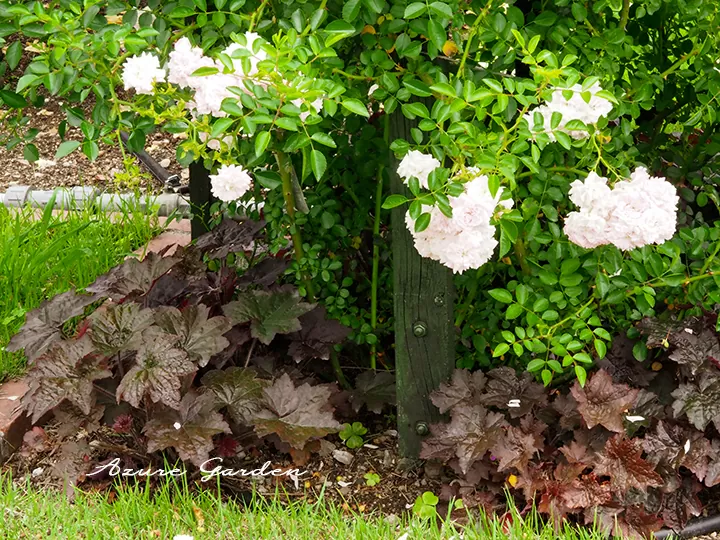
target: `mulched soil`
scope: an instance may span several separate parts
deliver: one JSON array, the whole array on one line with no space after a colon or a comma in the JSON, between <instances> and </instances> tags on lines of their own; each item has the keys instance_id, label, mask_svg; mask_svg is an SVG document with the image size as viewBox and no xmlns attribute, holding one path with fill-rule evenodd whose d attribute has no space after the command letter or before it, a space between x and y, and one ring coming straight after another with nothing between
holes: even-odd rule
<instances>
[{"instance_id":1,"label":"mulched soil","mask_svg":"<svg viewBox=\"0 0 720 540\"><path fill-rule=\"evenodd\" d=\"M39 189L52 189L58 187L91 186L114 191L120 187L114 181L115 175L125 170L120 143L108 145L100 143L100 152L97 160L91 163L79 149L56 162L54 156L61 142L58 132L59 124L67 118L63 107L72 106L83 110L85 119L89 119L95 103L93 93L82 104L68 103L66 99L45 94L45 102L42 108L29 107L23 111L30 119L28 127L38 129L39 133L33 142L39 150L40 162L32 164L23 158L23 144L9 150L0 145L0 192L5 192L9 186L24 185ZM179 140L173 135L157 132L148 137L145 150L172 174L179 174L187 182L188 172L175 161L175 150ZM12 88L31 60L33 40L22 37L25 52L18 67L5 78L0 78L0 86L7 84ZM153 178L142 178L138 187L156 191L161 187ZM83 135L80 129L68 126L65 139L82 141ZM10 36L8 46L14 37Z\"/></svg>"},{"instance_id":2,"label":"mulched soil","mask_svg":"<svg viewBox=\"0 0 720 540\"><path fill-rule=\"evenodd\" d=\"M366 444L359 449L349 450L337 436L318 442L312 455L289 454L280 452L272 445L251 445L245 451L240 448L234 457L223 458L222 468L254 470L269 460L274 468L286 469L293 468L308 472L299 477L298 484L286 477L250 479L240 477L222 477L221 482L224 495L242 502L250 502L254 488L261 495L273 496L278 483L287 500L304 499L313 503L322 493L323 498L349 511L368 513L379 512L386 516L398 516L408 511L417 497L425 491L440 492L442 483L440 478L430 479L421 466L410 467L399 458L397 452L397 434L394 430L373 426L383 430L366 439ZM51 423L44 428L36 428L26 435L26 444L7 461L0 470L12 470L15 481L23 482L28 478L37 489L63 490L63 471L68 470L68 464L63 459L57 424ZM163 463L157 455L149 456L138 451L138 444L132 435L116 433L106 425L89 434L83 429L73 438L82 444L87 443L91 452L86 457L91 472L98 463L106 463L113 458L120 458L123 468L142 469L163 467ZM92 478L81 474L77 482L84 491L112 491L114 480L106 474L102 473ZM193 489L214 489L216 482L200 483L200 471L188 464L186 476ZM364 477L367 472L373 472L380 476L380 483L369 487ZM144 483L145 479L124 478L119 481L131 484L137 481ZM439 505L439 512L447 512L447 505ZM349 463L341 463L340 458L350 458ZM152 478L157 483L163 479Z\"/></svg>"},{"instance_id":3,"label":"mulched soil","mask_svg":"<svg viewBox=\"0 0 720 540\"><path fill-rule=\"evenodd\" d=\"M30 108L25 111L30 119L29 125L40 131L33 142L39 150L40 161L33 164L23 158L23 146L19 145L9 151L4 147L0 147L0 192L5 192L11 185L26 185L38 189L49 190L58 187L91 186L113 191L123 187L114 180L116 174L125 171L120 143L112 145L101 144L98 159L91 163L80 149L55 162L54 156L61 142L58 132L58 126L66 117L63 107L68 105L62 98L49 97L41 109ZM175 150L179 141L171 135L166 133L157 132L149 135L146 146L146 152L173 174L179 174L187 181L187 169L182 169L175 159ZM82 141L83 136L80 129L68 126L65 139ZM138 187L156 190L161 186L153 178L143 178ZM92 96L81 107L88 119L94 105Z\"/></svg>"}]
</instances>

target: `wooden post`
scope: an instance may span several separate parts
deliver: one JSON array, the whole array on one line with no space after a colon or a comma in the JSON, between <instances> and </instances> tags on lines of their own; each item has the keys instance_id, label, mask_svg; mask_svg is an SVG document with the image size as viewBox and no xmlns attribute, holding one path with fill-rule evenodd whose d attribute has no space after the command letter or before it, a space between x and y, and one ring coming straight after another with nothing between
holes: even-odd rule
<instances>
[{"instance_id":1,"label":"wooden post","mask_svg":"<svg viewBox=\"0 0 720 540\"><path fill-rule=\"evenodd\" d=\"M210 172L205 167L201 159L190 164L189 169L189 178L190 200L192 214L191 229L191 236L194 240L211 229L209 227L211 218L210 208L212 204L216 199L212 196L209 176Z\"/></svg>"},{"instance_id":2,"label":"wooden post","mask_svg":"<svg viewBox=\"0 0 720 540\"><path fill-rule=\"evenodd\" d=\"M406 206L391 211L394 286L395 354L398 412L398 426L400 453L407 458L418 458L422 437L429 432L429 425L440 421L441 416L429 398L429 394L450 377L455 365L455 344L453 314L454 302L453 276L451 270L434 261L421 257L414 246L413 239L405 224ZM415 124L404 117L398 110L390 118L390 141L400 138L411 141L410 130ZM403 182L396 174L398 162L391 152L390 161L390 193L411 196Z\"/></svg>"}]
</instances>

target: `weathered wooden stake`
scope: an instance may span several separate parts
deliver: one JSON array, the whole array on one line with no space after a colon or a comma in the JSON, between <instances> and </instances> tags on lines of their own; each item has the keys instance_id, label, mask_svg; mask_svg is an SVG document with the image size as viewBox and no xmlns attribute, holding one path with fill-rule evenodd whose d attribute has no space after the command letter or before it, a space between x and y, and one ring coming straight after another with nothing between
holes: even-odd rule
<instances>
[{"instance_id":1,"label":"weathered wooden stake","mask_svg":"<svg viewBox=\"0 0 720 540\"><path fill-rule=\"evenodd\" d=\"M454 289L451 271L438 263L420 256L414 246L413 239L405 224L406 206L391 210L394 287L395 357L397 389L399 442L401 455L408 458L417 458L423 436L428 434L430 424L440 421L441 417L438 410L430 401L429 394L450 377L455 364L455 350L453 317ZM416 124L406 119L399 110L390 117L390 141L400 138L411 141L410 130ZM405 185L396 173L398 163L391 152L390 165L391 193L410 196Z\"/></svg>"},{"instance_id":2,"label":"weathered wooden stake","mask_svg":"<svg viewBox=\"0 0 720 540\"><path fill-rule=\"evenodd\" d=\"M202 161L198 160L190 164L189 169L189 183L191 210L193 215L191 223L191 237L194 239L209 231L211 217L210 208L215 199L212 195L211 190L211 186L209 177L210 173L205 167Z\"/></svg>"}]
</instances>

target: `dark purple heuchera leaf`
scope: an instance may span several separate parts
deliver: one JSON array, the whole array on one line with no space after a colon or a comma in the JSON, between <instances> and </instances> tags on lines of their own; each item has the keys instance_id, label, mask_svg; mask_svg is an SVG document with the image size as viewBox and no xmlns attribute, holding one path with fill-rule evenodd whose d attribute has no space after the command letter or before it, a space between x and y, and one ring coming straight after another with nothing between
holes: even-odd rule
<instances>
[{"instance_id":1,"label":"dark purple heuchera leaf","mask_svg":"<svg viewBox=\"0 0 720 540\"><path fill-rule=\"evenodd\" d=\"M707 326L703 320L696 317L691 317L682 321L673 320L665 321L658 321L654 319L644 319L637 327L648 336L647 347L671 346L673 350L669 358L679 364L687 366L693 376L709 361L716 362L720 360L720 343L715 332Z\"/></svg>"},{"instance_id":2,"label":"dark purple heuchera leaf","mask_svg":"<svg viewBox=\"0 0 720 540\"><path fill-rule=\"evenodd\" d=\"M526 470L528 463L535 453L543 449L544 445L544 438L541 434L547 426L539 422L533 422L532 417L526 417L527 421L523 422L521 427L510 426L505 433L492 448L492 454L499 460L498 471L502 471L508 468L513 467L524 474Z\"/></svg>"},{"instance_id":3,"label":"dark purple heuchera leaf","mask_svg":"<svg viewBox=\"0 0 720 540\"><path fill-rule=\"evenodd\" d=\"M612 499L613 492L609 482L600 482L594 474L590 474L579 478L573 479L569 486L565 487L561 493L562 502L570 509L582 509L600 506L609 503Z\"/></svg>"},{"instance_id":4,"label":"dark purple heuchera leaf","mask_svg":"<svg viewBox=\"0 0 720 540\"><path fill-rule=\"evenodd\" d=\"M552 409L558 412L560 416L559 422L562 429L572 430L581 425L582 418L578 410L578 403L571 394L560 394L552 401Z\"/></svg>"},{"instance_id":5,"label":"dark purple heuchera leaf","mask_svg":"<svg viewBox=\"0 0 720 540\"><path fill-rule=\"evenodd\" d=\"M125 350L136 350L142 344L142 332L153 324L153 312L149 309L143 309L137 304L131 303L114 304L97 311L90 316L90 336L95 347L102 352L109 355Z\"/></svg>"},{"instance_id":6,"label":"dark purple heuchera leaf","mask_svg":"<svg viewBox=\"0 0 720 540\"><path fill-rule=\"evenodd\" d=\"M88 415L81 411L75 406L65 402L53 410L53 414L57 422L57 438L62 439L72 435L76 435L81 429L88 433L92 433L98 430L100 427L105 409L104 405L95 405Z\"/></svg>"},{"instance_id":7,"label":"dark purple heuchera leaf","mask_svg":"<svg viewBox=\"0 0 720 540\"><path fill-rule=\"evenodd\" d=\"M271 291L254 290L241 293L238 300L223 306L223 310L226 316L232 320L234 324L251 323L251 335L267 346L277 334L285 334L296 332L302 328L298 317L313 309L315 305L302 302L296 290L283 289Z\"/></svg>"},{"instance_id":8,"label":"dark purple heuchera leaf","mask_svg":"<svg viewBox=\"0 0 720 540\"><path fill-rule=\"evenodd\" d=\"M74 501L74 487L80 482L84 480L86 474L90 471L92 464L90 457L93 453L85 438L78 441L66 441L60 448L59 457L55 462L51 469L52 476L62 480L65 487L65 494L70 501Z\"/></svg>"},{"instance_id":9,"label":"dark purple heuchera leaf","mask_svg":"<svg viewBox=\"0 0 720 540\"><path fill-rule=\"evenodd\" d=\"M264 396L263 389L269 386L270 382L263 379L258 379L255 370L248 368L231 367L224 370L214 370L207 373L202 377L202 383L215 397L217 406L227 408L234 421L241 424L250 425L264 404Z\"/></svg>"},{"instance_id":10,"label":"dark purple heuchera leaf","mask_svg":"<svg viewBox=\"0 0 720 540\"><path fill-rule=\"evenodd\" d=\"M115 302L125 301L129 298L134 298L148 293L158 279L169 271L180 260L175 257L163 257L164 251L159 253L151 252L141 261L134 258L129 258L120 265L114 268L109 272L97 278L95 282L86 288L87 292L96 293L110 298Z\"/></svg>"},{"instance_id":11,"label":"dark purple heuchera leaf","mask_svg":"<svg viewBox=\"0 0 720 540\"><path fill-rule=\"evenodd\" d=\"M250 220L239 222L229 219L224 219L222 223L211 231L198 238L195 245L202 253L206 253L209 257L217 259L226 257L229 253L235 253L249 249L253 240L265 225L264 221L257 222Z\"/></svg>"},{"instance_id":12,"label":"dark purple heuchera leaf","mask_svg":"<svg viewBox=\"0 0 720 540\"><path fill-rule=\"evenodd\" d=\"M678 531L684 528L691 517L700 515L702 508L702 504L696 495L701 490L701 485L695 480L691 478L685 478L681 487L670 493L665 494L662 501L662 516L666 527L668 527Z\"/></svg>"},{"instance_id":13,"label":"dark purple heuchera leaf","mask_svg":"<svg viewBox=\"0 0 720 540\"><path fill-rule=\"evenodd\" d=\"M656 516L648 513L641 506L630 506L625 508L610 506L589 507L585 511L585 521L587 525L593 523L599 528L616 537L631 539L641 539L652 538L652 533L662 528L662 520Z\"/></svg>"},{"instance_id":14,"label":"dark purple heuchera leaf","mask_svg":"<svg viewBox=\"0 0 720 540\"><path fill-rule=\"evenodd\" d=\"M696 494L701 490L702 485L693 478L684 478L682 484L678 488L664 494L662 502L661 513L665 526L673 529L677 531L682 530L690 519L701 514L703 506Z\"/></svg>"},{"instance_id":15,"label":"dark purple heuchera leaf","mask_svg":"<svg viewBox=\"0 0 720 540\"><path fill-rule=\"evenodd\" d=\"M692 425L703 432L711 420L717 429L720 429L720 377L713 374L703 374L697 383L681 384L671 395L676 399L673 403L673 411L676 418L685 414Z\"/></svg>"},{"instance_id":16,"label":"dark purple heuchera leaf","mask_svg":"<svg viewBox=\"0 0 720 540\"><path fill-rule=\"evenodd\" d=\"M355 389L351 395L351 401L353 409L358 412L364 404L369 410L379 415L386 404L394 404L396 401L396 384L395 377L392 373L385 371L378 371L368 370L359 375L355 382Z\"/></svg>"},{"instance_id":17,"label":"dark purple heuchera leaf","mask_svg":"<svg viewBox=\"0 0 720 540\"><path fill-rule=\"evenodd\" d=\"M708 466L704 478L704 482L707 487L712 487L720 483L720 440L715 439L711 441L711 446L708 452L709 460Z\"/></svg>"},{"instance_id":18,"label":"dark purple heuchera leaf","mask_svg":"<svg viewBox=\"0 0 720 540\"><path fill-rule=\"evenodd\" d=\"M641 457L642 451L642 446L640 441L628 439L618 433L608 440L605 450L599 456L594 468L595 474L609 476L613 488L624 492L634 487L643 491L648 487L661 487L664 481L655 471L653 465Z\"/></svg>"},{"instance_id":19,"label":"dark purple heuchera leaf","mask_svg":"<svg viewBox=\"0 0 720 540\"><path fill-rule=\"evenodd\" d=\"M440 411L443 414L450 410L457 405L462 403L468 405L479 402L481 393L485 386L486 382L486 378L482 371L476 371L472 373L468 370L462 369L457 369L453 372L451 381L446 383L442 383L438 389L432 392L430 397L432 402Z\"/></svg>"},{"instance_id":20,"label":"dark purple heuchera leaf","mask_svg":"<svg viewBox=\"0 0 720 540\"><path fill-rule=\"evenodd\" d=\"M640 362L635 359L632 350L635 342L622 335L614 337L612 345L605 358L598 362L598 366L608 372L616 384L627 384L633 387L645 387L649 385L652 380L657 374L647 367L645 363Z\"/></svg>"},{"instance_id":21,"label":"dark purple heuchera leaf","mask_svg":"<svg viewBox=\"0 0 720 540\"><path fill-rule=\"evenodd\" d=\"M153 402L160 402L177 409L180 405L180 397L181 377L195 372L196 367L188 358L187 353L180 349L176 348L177 339L173 336L156 333L151 329L146 334L142 345L138 351L135 360L135 364L126 374L120 383L116 392L118 401L124 399L135 407L139 407L143 398L147 393Z\"/></svg>"},{"instance_id":22,"label":"dark purple heuchera leaf","mask_svg":"<svg viewBox=\"0 0 720 540\"><path fill-rule=\"evenodd\" d=\"M474 462L481 460L486 453L496 444L502 435L507 425L502 414L491 412L481 405L458 405L452 409L450 424L437 424L432 426L431 430L432 436L423 441L420 455L422 459L438 458L447 460L455 455L459 460L459 465L463 473L467 473Z\"/></svg>"},{"instance_id":23,"label":"dark purple heuchera leaf","mask_svg":"<svg viewBox=\"0 0 720 540\"><path fill-rule=\"evenodd\" d=\"M576 381L571 390L572 395L578 403L578 409L589 429L599 424L609 430L619 433L624 433L623 419L628 410L633 404L638 394L638 389L632 389L626 385L618 385L614 384L609 374L603 370L599 370L589 378L584 388Z\"/></svg>"},{"instance_id":24,"label":"dark purple heuchera leaf","mask_svg":"<svg viewBox=\"0 0 720 540\"><path fill-rule=\"evenodd\" d=\"M587 466L591 465L594 460L594 453L589 452L589 450L586 445L581 444L574 440L567 445L560 448L560 450L567 460L569 464L581 464Z\"/></svg>"},{"instance_id":25,"label":"dark purple heuchera leaf","mask_svg":"<svg viewBox=\"0 0 720 540\"><path fill-rule=\"evenodd\" d=\"M302 329L287 336L292 342L289 348L289 353L297 363L313 358L326 360L330 359L331 346L344 342L351 330L334 319L327 319L325 307L319 306L298 318Z\"/></svg>"},{"instance_id":26,"label":"dark purple heuchera leaf","mask_svg":"<svg viewBox=\"0 0 720 540\"><path fill-rule=\"evenodd\" d=\"M647 460L654 465L662 462L676 469L683 466L695 473L699 480L704 479L708 466L708 456L710 452L710 444L702 432L666 422L659 421L654 432L646 435L643 441L643 447L648 456Z\"/></svg>"},{"instance_id":27,"label":"dark purple heuchera leaf","mask_svg":"<svg viewBox=\"0 0 720 540\"><path fill-rule=\"evenodd\" d=\"M296 387L289 375L285 374L270 387L264 389L265 398L268 409L260 411L255 419L255 430L260 437L274 433L284 442L299 450L303 448L308 441L321 438L330 433L339 432L343 427L334 418L331 410L328 410L328 401L332 392L329 386L312 386L306 384Z\"/></svg>"},{"instance_id":28,"label":"dark purple heuchera leaf","mask_svg":"<svg viewBox=\"0 0 720 540\"><path fill-rule=\"evenodd\" d=\"M47 412L67 399L80 409L84 414L89 415L95 402L95 394L92 381L112 376L111 372L107 370L102 359L88 355L92 352L92 343L85 337L79 340L58 342L37 359L29 373L31 381L29 390L23 397L21 405L32 417L32 423L36 422Z\"/></svg>"},{"instance_id":29,"label":"dark purple heuchera leaf","mask_svg":"<svg viewBox=\"0 0 720 540\"><path fill-rule=\"evenodd\" d=\"M258 286L261 288L270 286L275 283L278 278L282 275L289 266L289 262L286 258L274 257L268 257L249 268L238 280L238 286L244 288L250 285Z\"/></svg>"},{"instance_id":30,"label":"dark purple heuchera leaf","mask_svg":"<svg viewBox=\"0 0 720 540\"><path fill-rule=\"evenodd\" d=\"M546 390L541 385L536 383L531 373L523 372L519 378L514 369L507 367L499 367L488 372L489 380L486 385L485 391L481 397L482 404L496 407L503 410L507 410L512 418L517 418L529 413L535 408L543 407L548 403ZM513 406L509 405L513 399Z\"/></svg>"},{"instance_id":31,"label":"dark purple heuchera leaf","mask_svg":"<svg viewBox=\"0 0 720 540\"><path fill-rule=\"evenodd\" d=\"M231 329L231 324L227 318L220 316L208 318L209 308L201 304L186 307L181 311L173 307L159 308L155 313L155 323L168 334L178 336L179 340L178 347L188 353L190 359L203 368L213 356L228 347L229 342L223 335Z\"/></svg>"},{"instance_id":32,"label":"dark purple heuchera leaf","mask_svg":"<svg viewBox=\"0 0 720 540\"><path fill-rule=\"evenodd\" d=\"M49 300L44 302L41 306L27 314L25 324L19 332L15 334L6 347L7 352L15 352L23 349L26 356L31 363L54 343L62 338L61 328L69 320L82 314L87 306L100 299L99 295L78 295L71 290L56 296Z\"/></svg>"},{"instance_id":33,"label":"dark purple heuchera leaf","mask_svg":"<svg viewBox=\"0 0 720 540\"><path fill-rule=\"evenodd\" d=\"M147 452L152 452L174 446L182 460L189 461L198 466L208 459L210 451L214 448L212 437L220 433L231 433L230 427L223 419L222 415L214 411L214 400L212 395L201 394L191 391L184 396L177 411L167 407L162 407L143 428L143 432L148 438Z\"/></svg>"}]
</instances>

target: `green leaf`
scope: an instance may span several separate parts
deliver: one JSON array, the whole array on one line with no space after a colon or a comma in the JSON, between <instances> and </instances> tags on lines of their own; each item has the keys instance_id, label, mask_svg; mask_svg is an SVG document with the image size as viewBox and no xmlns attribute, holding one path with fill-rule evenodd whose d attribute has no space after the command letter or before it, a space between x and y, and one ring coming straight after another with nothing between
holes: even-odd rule
<instances>
[{"instance_id":1,"label":"green leaf","mask_svg":"<svg viewBox=\"0 0 720 540\"><path fill-rule=\"evenodd\" d=\"M499 288L488 290L488 294L494 299L503 303L510 304L514 301L511 293L507 289Z\"/></svg>"},{"instance_id":2,"label":"green leaf","mask_svg":"<svg viewBox=\"0 0 720 540\"><path fill-rule=\"evenodd\" d=\"M321 179L327 167L327 164L325 156L321 151L313 149L311 152L311 165L313 173L318 181Z\"/></svg>"},{"instance_id":3,"label":"green leaf","mask_svg":"<svg viewBox=\"0 0 720 540\"><path fill-rule=\"evenodd\" d=\"M537 371L545 367L545 361L542 359L532 359L528 364L527 369L530 373L531 372Z\"/></svg>"},{"instance_id":4,"label":"green leaf","mask_svg":"<svg viewBox=\"0 0 720 540\"><path fill-rule=\"evenodd\" d=\"M402 195L394 194L389 196L388 196L382 205L382 209L391 209L402 205L407 203L408 199Z\"/></svg>"},{"instance_id":5,"label":"green leaf","mask_svg":"<svg viewBox=\"0 0 720 540\"><path fill-rule=\"evenodd\" d=\"M541 377L545 386L548 386L552 381L553 376L552 372L548 369L543 369L541 373Z\"/></svg>"},{"instance_id":6,"label":"green leaf","mask_svg":"<svg viewBox=\"0 0 720 540\"><path fill-rule=\"evenodd\" d=\"M11 71L14 70L19 64L21 59L23 50L22 47L22 42L18 40L12 43L7 49L5 54L5 58Z\"/></svg>"},{"instance_id":7,"label":"green leaf","mask_svg":"<svg viewBox=\"0 0 720 540\"><path fill-rule=\"evenodd\" d=\"M196 13L194 9L187 7L183 6L179 6L174 8L168 16L171 18L183 18L191 16Z\"/></svg>"},{"instance_id":8,"label":"green leaf","mask_svg":"<svg viewBox=\"0 0 720 540\"><path fill-rule=\"evenodd\" d=\"M82 145L82 151L91 162L96 160L99 155L99 149L98 145L95 141L91 140L85 140Z\"/></svg>"},{"instance_id":9,"label":"green leaf","mask_svg":"<svg viewBox=\"0 0 720 540\"><path fill-rule=\"evenodd\" d=\"M260 157L265 151L271 139L271 133L268 131L261 131L256 135L255 144L255 153L257 157Z\"/></svg>"},{"instance_id":10,"label":"green leaf","mask_svg":"<svg viewBox=\"0 0 720 540\"><path fill-rule=\"evenodd\" d=\"M282 185L282 181L278 173L271 171L258 171L254 173L257 180L262 186L268 189L272 190L277 188Z\"/></svg>"},{"instance_id":11,"label":"green leaf","mask_svg":"<svg viewBox=\"0 0 720 540\"><path fill-rule=\"evenodd\" d=\"M82 20L84 27L88 27L93 21L100 10L100 6L96 4L90 6L83 15Z\"/></svg>"},{"instance_id":12,"label":"green leaf","mask_svg":"<svg viewBox=\"0 0 720 540\"><path fill-rule=\"evenodd\" d=\"M510 347L507 343L499 343L495 348L493 352L493 357L498 357L503 355L509 351Z\"/></svg>"},{"instance_id":13,"label":"green leaf","mask_svg":"<svg viewBox=\"0 0 720 540\"><path fill-rule=\"evenodd\" d=\"M335 142L331 136L325 133L320 132L316 132L311 135L311 139L325 146L333 148L337 147Z\"/></svg>"},{"instance_id":14,"label":"green leaf","mask_svg":"<svg viewBox=\"0 0 720 540\"><path fill-rule=\"evenodd\" d=\"M411 94L420 97L428 97L432 95L430 87L426 84L419 80L415 79L403 81L404 86L409 90Z\"/></svg>"},{"instance_id":15,"label":"green leaf","mask_svg":"<svg viewBox=\"0 0 720 540\"><path fill-rule=\"evenodd\" d=\"M509 320L514 319L521 315L523 311L522 305L517 304L511 304L506 311L505 319Z\"/></svg>"},{"instance_id":16,"label":"green leaf","mask_svg":"<svg viewBox=\"0 0 720 540\"><path fill-rule=\"evenodd\" d=\"M324 211L321 215L321 222L322 226L326 229L331 229L335 224L335 220L334 215L327 211Z\"/></svg>"},{"instance_id":17,"label":"green leaf","mask_svg":"<svg viewBox=\"0 0 720 540\"><path fill-rule=\"evenodd\" d=\"M355 114L366 117L370 116L366 107L360 100L353 98L349 98L341 102L342 107Z\"/></svg>"},{"instance_id":18,"label":"green leaf","mask_svg":"<svg viewBox=\"0 0 720 540\"><path fill-rule=\"evenodd\" d=\"M325 40L326 47L330 47L339 41L354 34L356 30L351 24L342 20L335 20L325 27L324 31L328 34Z\"/></svg>"},{"instance_id":19,"label":"green leaf","mask_svg":"<svg viewBox=\"0 0 720 540\"><path fill-rule=\"evenodd\" d=\"M342 11L342 17L346 22L351 23L357 18L360 12L361 8L361 0L348 0L344 5Z\"/></svg>"},{"instance_id":20,"label":"green leaf","mask_svg":"<svg viewBox=\"0 0 720 540\"><path fill-rule=\"evenodd\" d=\"M438 16L442 18L451 19L453 18L453 12L451 7L447 3L437 1L430 4L429 8Z\"/></svg>"},{"instance_id":21,"label":"green leaf","mask_svg":"<svg viewBox=\"0 0 720 540\"><path fill-rule=\"evenodd\" d=\"M442 82L438 82L430 86L430 89L434 92L444 95L452 97L456 97L457 95L454 87L447 83Z\"/></svg>"},{"instance_id":22,"label":"green leaf","mask_svg":"<svg viewBox=\"0 0 720 540\"><path fill-rule=\"evenodd\" d=\"M9 107L18 109L26 107L28 103L23 96L14 92L7 90L0 90L0 99Z\"/></svg>"},{"instance_id":23,"label":"green leaf","mask_svg":"<svg viewBox=\"0 0 720 540\"><path fill-rule=\"evenodd\" d=\"M216 67L210 67L207 66L199 68L192 73L191 76L206 76L215 74L219 73L219 69Z\"/></svg>"},{"instance_id":24,"label":"green leaf","mask_svg":"<svg viewBox=\"0 0 720 540\"><path fill-rule=\"evenodd\" d=\"M25 146L23 150L23 155L26 160L32 163L39 159L39 152L37 148L34 144L30 143Z\"/></svg>"},{"instance_id":25,"label":"green leaf","mask_svg":"<svg viewBox=\"0 0 720 540\"><path fill-rule=\"evenodd\" d=\"M425 13L426 8L426 4L422 2L415 2L408 5L405 10L403 17L405 19L411 19L416 18L420 16Z\"/></svg>"},{"instance_id":26,"label":"green leaf","mask_svg":"<svg viewBox=\"0 0 720 540\"><path fill-rule=\"evenodd\" d=\"M437 21L432 19L428 21L428 35L432 43L441 51L446 39L447 35L445 31L443 26Z\"/></svg>"},{"instance_id":27,"label":"green leaf","mask_svg":"<svg viewBox=\"0 0 720 540\"><path fill-rule=\"evenodd\" d=\"M415 222L414 228L415 232L421 232L425 230L429 225L432 216L428 213L422 213Z\"/></svg>"},{"instance_id":28,"label":"green leaf","mask_svg":"<svg viewBox=\"0 0 720 540\"><path fill-rule=\"evenodd\" d=\"M585 383L586 383L587 375L586 371L584 367L579 365L575 365L574 370L579 383L581 387L584 387Z\"/></svg>"},{"instance_id":29,"label":"green leaf","mask_svg":"<svg viewBox=\"0 0 720 540\"><path fill-rule=\"evenodd\" d=\"M518 303L523 304L527 301L529 293L527 288L524 284L520 284L515 288L515 293Z\"/></svg>"},{"instance_id":30,"label":"green leaf","mask_svg":"<svg viewBox=\"0 0 720 540\"><path fill-rule=\"evenodd\" d=\"M571 139L569 135L563 131L553 131L554 134L557 140L565 149L570 150L572 145Z\"/></svg>"},{"instance_id":31,"label":"green leaf","mask_svg":"<svg viewBox=\"0 0 720 540\"><path fill-rule=\"evenodd\" d=\"M55 160L60 159L68 155L77 149L82 144L78 141L63 141L59 146L57 151L55 155Z\"/></svg>"},{"instance_id":32,"label":"green leaf","mask_svg":"<svg viewBox=\"0 0 720 540\"><path fill-rule=\"evenodd\" d=\"M599 339L595 339L594 341L594 345L599 358L601 359L604 358L607 352L607 347L604 341L603 341Z\"/></svg>"}]
</instances>

